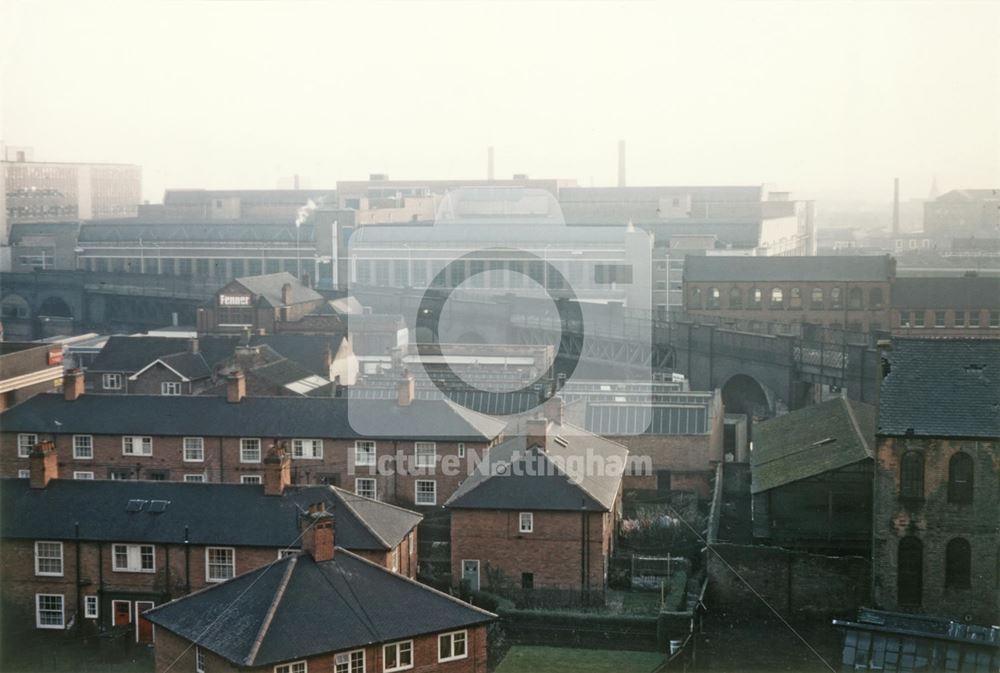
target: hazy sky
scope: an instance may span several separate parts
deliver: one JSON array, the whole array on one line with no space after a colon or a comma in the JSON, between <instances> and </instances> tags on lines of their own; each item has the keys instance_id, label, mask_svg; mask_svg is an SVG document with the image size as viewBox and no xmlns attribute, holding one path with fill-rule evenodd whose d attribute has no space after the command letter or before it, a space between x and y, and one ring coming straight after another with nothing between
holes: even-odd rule
<instances>
[{"instance_id":1,"label":"hazy sky","mask_svg":"<svg viewBox=\"0 0 1000 673\"><path fill-rule=\"evenodd\" d=\"M352 4L317 2L3 2L0 7L3 28L0 135L6 144L34 146L37 160L135 162L144 166L144 198L160 201L164 187L269 188L294 172L308 177L315 188L384 171L392 177L486 177L486 146L495 145L497 176L576 177L583 186L615 184L617 140L628 142L628 184L770 183L801 193L890 199L892 176L901 177L904 198L925 197L934 174L942 188L1000 186L1000 2L625 3L387 2Z\"/></svg>"}]
</instances>

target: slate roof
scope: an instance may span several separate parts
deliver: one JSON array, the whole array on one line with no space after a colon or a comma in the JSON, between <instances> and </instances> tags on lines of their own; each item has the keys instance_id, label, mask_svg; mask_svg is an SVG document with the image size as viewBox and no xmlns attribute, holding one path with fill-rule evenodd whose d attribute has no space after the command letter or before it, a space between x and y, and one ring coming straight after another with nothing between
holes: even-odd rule
<instances>
[{"instance_id":1,"label":"slate roof","mask_svg":"<svg viewBox=\"0 0 1000 673\"><path fill-rule=\"evenodd\" d=\"M199 396L119 395L86 394L73 401L64 400L64 395L50 393L38 395L0 414L0 424L6 432L62 433L232 437L378 439L448 438L457 441L481 441L493 439L503 431L505 423L460 407L447 400L415 400L410 406L399 406L395 400L349 400L345 398L279 397L246 397L239 403L228 403L225 397ZM358 424L365 432L354 429Z\"/></svg>"},{"instance_id":2,"label":"slate roof","mask_svg":"<svg viewBox=\"0 0 1000 673\"><path fill-rule=\"evenodd\" d=\"M138 248L140 239L151 256L155 256L159 245L166 249L177 243L202 243L214 247L226 243L281 243L290 245L316 242L316 225L308 222L302 225L297 232L293 221L285 223L261 222L216 222L207 220L197 222L155 221L122 221L118 220L85 222L81 224L78 241L84 247L88 244L97 244L109 242L135 244Z\"/></svg>"},{"instance_id":3,"label":"slate roof","mask_svg":"<svg viewBox=\"0 0 1000 673\"><path fill-rule=\"evenodd\" d=\"M753 450L751 454L752 493L758 493L846 466L873 457L876 410L874 406L842 398L838 398L798 410L764 422L754 427Z\"/></svg>"},{"instance_id":4,"label":"slate roof","mask_svg":"<svg viewBox=\"0 0 1000 673\"><path fill-rule=\"evenodd\" d=\"M822 256L786 257L698 256L688 255L685 260L683 280L693 282L734 281L781 282L837 281L860 282L876 282L889 280L894 274L894 262L890 256Z\"/></svg>"},{"instance_id":5,"label":"slate roof","mask_svg":"<svg viewBox=\"0 0 1000 673\"><path fill-rule=\"evenodd\" d=\"M322 295L310 288L304 285L291 274L287 272L276 273L236 278L235 281L260 298L268 305L276 307L287 305L282 301L282 287L286 284L291 285L291 300L290 305L305 303L322 299Z\"/></svg>"},{"instance_id":6,"label":"slate roof","mask_svg":"<svg viewBox=\"0 0 1000 673\"><path fill-rule=\"evenodd\" d=\"M878 435L899 436L967 437L1000 440L1000 340L992 339L954 338L921 339L894 337L888 357L890 368L881 385Z\"/></svg>"},{"instance_id":7,"label":"slate roof","mask_svg":"<svg viewBox=\"0 0 1000 673\"><path fill-rule=\"evenodd\" d=\"M151 365L158 362L172 370L181 376L189 380L196 380L210 377L212 373L201 354L187 352L183 352L158 358L149 364Z\"/></svg>"},{"instance_id":8,"label":"slate roof","mask_svg":"<svg viewBox=\"0 0 1000 673\"><path fill-rule=\"evenodd\" d=\"M135 373L156 360L166 356L189 351L189 339L173 337L119 336L110 336L88 370L95 372L120 372Z\"/></svg>"},{"instance_id":9,"label":"slate roof","mask_svg":"<svg viewBox=\"0 0 1000 673\"><path fill-rule=\"evenodd\" d=\"M187 189L167 189L164 194L164 205L170 206L189 205L200 205L208 203L215 199L237 197L246 204L285 205L305 205L308 200L319 201L323 199L333 199L336 195L336 190L324 189L317 190L307 189L232 190Z\"/></svg>"},{"instance_id":10,"label":"slate roof","mask_svg":"<svg viewBox=\"0 0 1000 673\"><path fill-rule=\"evenodd\" d=\"M891 303L893 308L902 309L927 309L931 308L964 310L973 309L1000 309L1000 277L990 276L975 276L973 277L903 277L895 279L891 293Z\"/></svg>"},{"instance_id":11,"label":"slate roof","mask_svg":"<svg viewBox=\"0 0 1000 673\"><path fill-rule=\"evenodd\" d=\"M175 482L55 479L43 489L31 489L27 479L0 479L0 538L69 540L75 538L77 523L83 540L164 544L184 542L186 535L191 544L213 544L239 546L299 547L298 513L316 501L323 501L334 515L337 544L355 550L388 550L396 546L422 520L421 514L362 497L332 486L289 486L283 496L266 496L262 485ZM162 513L151 513L149 503L157 500L169 503ZM127 503L134 500L148 501L140 511L126 512Z\"/></svg>"},{"instance_id":12,"label":"slate roof","mask_svg":"<svg viewBox=\"0 0 1000 673\"><path fill-rule=\"evenodd\" d=\"M559 426L550 423L544 450L534 445L528 447L525 435L514 436L489 450L487 458L459 487L445 505L455 509L512 509L570 511L610 511L614 506L628 454L627 448L620 444L566 424ZM589 454L605 460L612 469L591 471L585 459Z\"/></svg>"},{"instance_id":13,"label":"slate roof","mask_svg":"<svg viewBox=\"0 0 1000 673\"><path fill-rule=\"evenodd\" d=\"M597 402L587 401L585 426L588 431L602 435L627 435L644 434L667 435L686 435L705 434L711 431L711 420L718 411L714 409L713 398L707 397L704 404L676 404L672 405L633 403Z\"/></svg>"},{"instance_id":14,"label":"slate roof","mask_svg":"<svg viewBox=\"0 0 1000 673\"><path fill-rule=\"evenodd\" d=\"M373 564L339 547L332 560L317 563L307 552L291 556L222 583L154 608L144 614L150 621L238 665L257 667L438 632L460 629L493 621L495 615Z\"/></svg>"}]
</instances>

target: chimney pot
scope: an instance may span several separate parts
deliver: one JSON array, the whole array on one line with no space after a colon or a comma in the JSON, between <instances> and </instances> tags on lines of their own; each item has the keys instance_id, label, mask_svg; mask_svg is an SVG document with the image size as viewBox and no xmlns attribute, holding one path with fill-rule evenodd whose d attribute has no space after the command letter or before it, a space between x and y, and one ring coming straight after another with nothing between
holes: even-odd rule
<instances>
[{"instance_id":1,"label":"chimney pot","mask_svg":"<svg viewBox=\"0 0 1000 673\"><path fill-rule=\"evenodd\" d=\"M84 394L85 388L85 377L83 371L78 368L73 368L64 373L63 385L64 397L66 401L74 401Z\"/></svg>"},{"instance_id":2,"label":"chimney pot","mask_svg":"<svg viewBox=\"0 0 1000 673\"><path fill-rule=\"evenodd\" d=\"M46 441L38 444L29 454L30 468L30 487L34 489L44 489L51 480L58 478L58 458L52 441Z\"/></svg>"},{"instance_id":3,"label":"chimney pot","mask_svg":"<svg viewBox=\"0 0 1000 673\"><path fill-rule=\"evenodd\" d=\"M242 371L237 370L227 376L226 396L229 403L238 403L242 401L246 395L246 385L245 376Z\"/></svg>"},{"instance_id":4,"label":"chimney pot","mask_svg":"<svg viewBox=\"0 0 1000 673\"><path fill-rule=\"evenodd\" d=\"M309 506L307 514L303 516L306 526L302 536L303 549L312 556L315 562L322 562L332 560L335 555L335 523L333 515L326 511L325 503L319 502Z\"/></svg>"}]
</instances>

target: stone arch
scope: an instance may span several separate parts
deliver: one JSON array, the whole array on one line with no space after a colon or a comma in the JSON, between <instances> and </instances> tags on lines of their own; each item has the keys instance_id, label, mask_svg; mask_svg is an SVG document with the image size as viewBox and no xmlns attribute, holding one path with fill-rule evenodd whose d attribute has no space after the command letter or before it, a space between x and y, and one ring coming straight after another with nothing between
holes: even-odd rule
<instances>
[{"instance_id":1,"label":"stone arch","mask_svg":"<svg viewBox=\"0 0 1000 673\"><path fill-rule=\"evenodd\" d=\"M754 417L768 417L774 414L775 407L773 394L766 386L750 375L739 373L730 377L722 386L722 398L727 413L742 413Z\"/></svg>"},{"instance_id":2,"label":"stone arch","mask_svg":"<svg viewBox=\"0 0 1000 673\"><path fill-rule=\"evenodd\" d=\"M23 319L30 318L32 313L30 305L28 301L18 294L9 294L0 301L0 318L11 319Z\"/></svg>"},{"instance_id":3,"label":"stone arch","mask_svg":"<svg viewBox=\"0 0 1000 673\"><path fill-rule=\"evenodd\" d=\"M38 314L44 316L74 318L73 312L68 303L62 298L57 295L49 295L41 304L38 310Z\"/></svg>"}]
</instances>

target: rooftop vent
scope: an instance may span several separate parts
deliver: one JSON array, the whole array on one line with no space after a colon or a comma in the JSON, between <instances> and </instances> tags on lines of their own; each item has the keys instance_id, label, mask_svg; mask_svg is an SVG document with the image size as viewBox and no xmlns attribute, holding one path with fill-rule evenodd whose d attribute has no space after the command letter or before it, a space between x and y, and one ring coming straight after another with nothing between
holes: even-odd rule
<instances>
[{"instance_id":1,"label":"rooftop vent","mask_svg":"<svg viewBox=\"0 0 1000 673\"><path fill-rule=\"evenodd\" d=\"M132 499L127 502L126 511L129 512L137 512L141 511L148 502L147 500L137 499Z\"/></svg>"},{"instance_id":2,"label":"rooftop vent","mask_svg":"<svg viewBox=\"0 0 1000 673\"><path fill-rule=\"evenodd\" d=\"M148 512L154 514L163 513L166 509L170 502L165 500L151 500Z\"/></svg>"}]
</instances>

